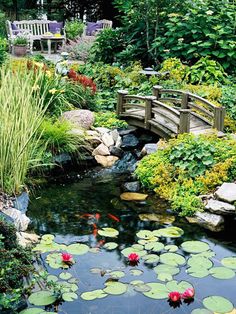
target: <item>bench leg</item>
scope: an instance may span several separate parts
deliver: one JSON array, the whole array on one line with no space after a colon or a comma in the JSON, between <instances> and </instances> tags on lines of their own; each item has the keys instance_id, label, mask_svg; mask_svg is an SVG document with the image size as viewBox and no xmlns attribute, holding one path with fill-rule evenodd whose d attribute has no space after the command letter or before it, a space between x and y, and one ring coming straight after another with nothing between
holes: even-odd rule
<instances>
[{"instance_id":1,"label":"bench leg","mask_svg":"<svg viewBox=\"0 0 236 314\"><path fill-rule=\"evenodd\" d=\"M44 49L43 42L41 39L40 41L41 53L44 53Z\"/></svg>"},{"instance_id":2,"label":"bench leg","mask_svg":"<svg viewBox=\"0 0 236 314\"><path fill-rule=\"evenodd\" d=\"M47 40L48 48L48 54L51 55L51 39L49 39Z\"/></svg>"}]
</instances>

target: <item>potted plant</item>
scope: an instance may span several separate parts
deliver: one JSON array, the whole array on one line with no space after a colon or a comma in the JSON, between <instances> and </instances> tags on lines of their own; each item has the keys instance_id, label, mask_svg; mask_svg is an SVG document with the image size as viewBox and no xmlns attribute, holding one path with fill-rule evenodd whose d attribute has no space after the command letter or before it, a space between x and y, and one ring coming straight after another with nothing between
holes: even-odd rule
<instances>
[{"instance_id":1,"label":"potted plant","mask_svg":"<svg viewBox=\"0 0 236 314\"><path fill-rule=\"evenodd\" d=\"M13 49L14 55L21 57L19 56L25 56L27 52L28 41L27 38L21 35L22 36L18 36L14 39L13 44Z\"/></svg>"}]
</instances>

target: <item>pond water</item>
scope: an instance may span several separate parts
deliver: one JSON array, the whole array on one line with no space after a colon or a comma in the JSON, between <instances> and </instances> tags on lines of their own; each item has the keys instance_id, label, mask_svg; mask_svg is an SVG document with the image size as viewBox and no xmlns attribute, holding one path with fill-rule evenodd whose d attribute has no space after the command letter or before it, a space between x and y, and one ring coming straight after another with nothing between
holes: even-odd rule
<instances>
[{"instance_id":1,"label":"pond water","mask_svg":"<svg viewBox=\"0 0 236 314\"><path fill-rule=\"evenodd\" d=\"M135 267L128 265L127 258L120 252L125 248L137 243L138 239L136 233L141 230L155 230L169 226L172 218L168 212L168 206L162 203L153 197L149 197L146 202L139 203L120 201L121 184L127 177L114 175L108 172L103 172L99 175L81 176L74 176L56 180L35 191L27 214L32 219L32 228L39 234L54 234L56 242L68 244L78 242L86 244L90 247L99 248L99 253L89 252L83 255L74 255L76 262L68 271L78 280L78 299L72 302L65 302L60 305L58 313L79 314L150 314L183 313L190 314L195 308L204 308L201 301L205 298L212 295L226 297L236 308L236 277L227 280L217 279L209 275L203 278L195 278L186 273L186 266L181 267L180 273L174 276L174 280L179 281L183 280L188 282L194 287L196 294L194 301L189 304L183 302L179 307L174 308L164 299L160 300L147 297L142 292L138 292L129 285L127 292L121 295L109 295L104 298L91 301L84 300L79 296L84 292L91 291L97 289L103 289L105 281L109 278L108 274L103 274L108 270L124 271L125 276L119 279L120 282L129 283L134 280L141 280L145 283L152 282L164 282L157 280L157 275L153 269L157 264L147 264L142 261ZM222 258L236 255L235 222L227 224L225 232L215 234L207 231L195 225L190 225L184 219L176 218L172 225L184 229L184 236L177 238L161 238L161 242L165 244L174 244L178 246L183 242L189 240L199 240L208 243L211 249L217 254L211 259L215 266L222 266L220 262ZM97 234L97 230L105 227L112 227L120 232L117 238L105 238ZM139 218L142 213L156 213L162 215L162 222L153 221L143 221ZM116 249L109 251L102 247L107 242L115 242L119 245ZM52 269L45 262L45 266L49 273L57 276L61 273L61 269ZM131 269L137 269L142 271L141 275L135 276L130 273ZM99 268L103 270L102 274L89 272L93 268ZM179 249L178 253L187 258L190 254ZM43 258L48 254L42 254Z\"/></svg>"}]
</instances>

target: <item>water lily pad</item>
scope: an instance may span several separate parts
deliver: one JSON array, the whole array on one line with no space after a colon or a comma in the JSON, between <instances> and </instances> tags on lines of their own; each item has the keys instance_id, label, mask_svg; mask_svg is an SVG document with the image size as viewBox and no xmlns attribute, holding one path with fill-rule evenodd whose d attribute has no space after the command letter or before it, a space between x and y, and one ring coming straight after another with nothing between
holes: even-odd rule
<instances>
[{"instance_id":1,"label":"water lily pad","mask_svg":"<svg viewBox=\"0 0 236 314\"><path fill-rule=\"evenodd\" d=\"M169 291L166 287L166 285L159 283L148 283L146 284L150 289L151 287L151 290L146 292L143 292L144 295L150 298L155 299L166 299L168 297Z\"/></svg>"},{"instance_id":2,"label":"water lily pad","mask_svg":"<svg viewBox=\"0 0 236 314\"><path fill-rule=\"evenodd\" d=\"M202 269L198 267L191 267L187 269L187 273L191 276L197 278L203 278L209 275L209 270L205 268Z\"/></svg>"},{"instance_id":3,"label":"water lily pad","mask_svg":"<svg viewBox=\"0 0 236 314\"><path fill-rule=\"evenodd\" d=\"M48 263L50 267L54 269L65 268L65 269L70 267L69 266L62 262L61 254L59 253L52 253L47 256L46 261Z\"/></svg>"},{"instance_id":4,"label":"water lily pad","mask_svg":"<svg viewBox=\"0 0 236 314\"><path fill-rule=\"evenodd\" d=\"M108 242L104 244L103 248L107 249L108 250L113 250L117 248L118 246L118 244L114 242Z\"/></svg>"},{"instance_id":5,"label":"water lily pad","mask_svg":"<svg viewBox=\"0 0 236 314\"><path fill-rule=\"evenodd\" d=\"M54 240L55 236L51 234L46 234L42 236L42 240L47 241L51 241L52 242Z\"/></svg>"},{"instance_id":6,"label":"water lily pad","mask_svg":"<svg viewBox=\"0 0 236 314\"><path fill-rule=\"evenodd\" d=\"M52 304L56 301L56 297L53 293L52 291L43 290L41 291L35 292L30 295L28 299L28 300L32 305L41 306L46 306Z\"/></svg>"},{"instance_id":7,"label":"water lily pad","mask_svg":"<svg viewBox=\"0 0 236 314\"><path fill-rule=\"evenodd\" d=\"M100 268L91 268L90 271L91 273L96 274L102 274L100 273L104 270Z\"/></svg>"},{"instance_id":8,"label":"water lily pad","mask_svg":"<svg viewBox=\"0 0 236 314\"><path fill-rule=\"evenodd\" d=\"M141 258L145 261L144 262L149 264L156 263L159 261L159 256L154 254L149 254L145 255Z\"/></svg>"},{"instance_id":9,"label":"water lily pad","mask_svg":"<svg viewBox=\"0 0 236 314\"><path fill-rule=\"evenodd\" d=\"M146 292L147 292L151 290L151 289L148 285L143 283L139 283L139 284L132 285L134 286L134 290L138 292L143 292L141 293Z\"/></svg>"},{"instance_id":10,"label":"water lily pad","mask_svg":"<svg viewBox=\"0 0 236 314\"><path fill-rule=\"evenodd\" d=\"M142 284L143 284L145 283L141 280L134 280L130 282L131 285Z\"/></svg>"},{"instance_id":11,"label":"water lily pad","mask_svg":"<svg viewBox=\"0 0 236 314\"><path fill-rule=\"evenodd\" d=\"M221 260L222 265L229 268L234 269L236 269L236 256L232 256L234 257L226 257Z\"/></svg>"},{"instance_id":12,"label":"water lily pad","mask_svg":"<svg viewBox=\"0 0 236 314\"><path fill-rule=\"evenodd\" d=\"M210 250L209 249L209 244L201 241L187 241L182 243L181 247L185 252L192 253L199 253Z\"/></svg>"},{"instance_id":13,"label":"water lily pad","mask_svg":"<svg viewBox=\"0 0 236 314\"><path fill-rule=\"evenodd\" d=\"M63 300L69 302L71 302L77 299L78 299L78 295L76 293L72 292L66 292L68 293L63 293L62 296Z\"/></svg>"},{"instance_id":14,"label":"water lily pad","mask_svg":"<svg viewBox=\"0 0 236 314\"><path fill-rule=\"evenodd\" d=\"M154 252L161 252L159 251L163 250L164 246L164 244L160 242L153 242L146 244L145 247L146 250L150 250Z\"/></svg>"},{"instance_id":15,"label":"water lily pad","mask_svg":"<svg viewBox=\"0 0 236 314\"><path fill-rule=\"evenodd\" d=\"M108 294L103 291L104 290L99 289L97 290L92 291L88 292L85 292L81 294L81 298L84 300L91 301L91 300L100 299L106 297Z\"/></svg>"},{"instance_id":16,"label":"water lily pad","mask_svg":"<svg viewBox=\"0 0 236 314\"><path fill-rule=\"evenodd\" d=\"M96 254L100 252L100 248L90 248L89 251L91 253Z\"/></svg>"},{"instance_id":17,"label":"water lily pad","mask_svg":"<svg viewBox=\"0 0 236 314\"><path fill-rule=\"evenodd\" d=\"M103 289L104 292L112 295L119 295L124 294L127 290L127 285L123 283L119 282L114 282L110 281L112 282L106 282L106 284L105 282L106 288Z\"/></svg>"},{"instance_id":18,"label":"water lily pad","mask_svg":"<svg viewBox=\"0 0 236 314\"><path fill-rule=\"evenodd\" d=\"M154 236L160 236L165 237L176 238L181 237L184 233L184 232L181 228L175 227L168 227L166 228L162 228L158 230L153 231Z\"/></svg>"},{"instance_id":19,"label":"water lily pad","mask_svg":"<svg viewBox=\"0 0 236 314\"><path fill-rule=\"evenodd\" d=\"M56 282L58 281L58 277L54 275L48 275L47 278L48 283L49 281Z\"/></svg>"},{"instance_id":20,"label":"water lily pad","mask_svg":"<svg viewBox=\"0 0 236 314\"><path fill-rule=\"evenodd\" d=\"M178 251L178 246L174 245L167 245L163 248L167 251L170 252L174 252Z\"/></svg>"},{"instance_id":21,"label":"water lily pad","mask_svg":"<svg viewBox=\"0 0 236 314\"><path fill-rule=\"evenodd\" d=\"M158 274L157 275L157 279L161 281L168 282L166 281L171 281L173 280L173 276L171 274L167 273L160 273Z\"/></svg>"},{"instance_id":22,"label":"water lily pad","mask_svg":"<svg viewBox=\"0 0 236 314\"><path fill-rule=\"evenodd\" d=\"M140 258L141 257L142 257L147 254L147 251L145 250L139 250L132 247L128 247L130 248L126 248L121 251L122 254L126 257L128 257L129 254L134 253L138 254Z\"/></svg>"},{"instance_id":23,"label":"water lily pad","mask_svg":"<svg viewBox=\"0 0 236 314\"><path fill-rule=\"evenodd\" d=\"M174 253L165 253L160 255L160 262L164 264L175 266L184 265L185 263L185 259L182 255Z\"/></svg>"},{"instance_id":24,"label":"water lily pad","mask_svg":"<svg viewBox=\"0 0 236 314\"><path fill-rule=\"evenodd\" d=\"M143 230L139 231L137 234L136 232L137 237L141 238L142 239L148 239L153 237L153 235L152 231L148 230Z\"/></svg>"},{"instance_id":25,"label":"water lily pad","mask_svg":"<svg viewBox=\"0 0 236 314\"><path fill-rule=\"evenodd\" d=\"M119 231L113 228L103 228L100 230L98 230L98 234L105 237L117 237L119 233Z\"/></svg>"},{"instance_id":26,"label":"water lily pad","mask_svg":"<svg viewBox=\"0 0 236 314\"><path fill-rule=\"evenodd\" d=\"M167 289L171 292L174 291L179 291L177 292L182 293L189 288L193 288L193 285L192 287L191 283L184 281L178 282L175 280L173 281L171 281L166 284Z\"/></svg>"},{"instance_id":27,"label":"water lily pad","mask_svg":"<svg viewBox=\"0 0 236 314\"><path fill-rule=\"evenodd\" d=\"M235 273L232 269L224 267L214 267L210 269L209 273L214 277L218 279L230 279L234 277L235 277Z\"/></svg>"},{"instance_id":28,"label":"water lily pad","mask_svg":"<svg viewBox=\"0 0 236 314\"><path fill-rule=\"evenodd\" d=\"M125 273L122 271L114 271L108 274L113 278L118 279L119 279L125 276Z\"/></svg>"},{"instance_id":29,"label":"water lily pad","mask_svg":"<svg viewBox=\"0 0 236 314\"><path fill-rule=\"evenodd\" d=\"M208 251L207 251L195 254L191 254L191 256L195 256L196 257L200 256L202 257L211 258L215 256L216 254L214 251L210 250Z\"/></svg>"},{"instance_id":30,"label":"water lily pad","mask_svg":"<svg viewBox=\"0 0 236 314\"><path fill-rule=\"evenodd\" d=\"M130 201L142 201L146 200L146 199L148 196L148 194L137 193L129 192L125 192L120 195L121 200Z\"/></svg>"},{"instance_id":31,"label":"water lily pad","mask_svg":"<svg viewBox=\"0 0 236 314\"><path fill-rule=\"evenodd\" d=\"M210 269L213 265L212 261L207 258L200 256L194 256L188 259L188 263L187 263L190 267L197 268L200 270L203 269Z\"/></svg>"},{"instance_id":32,"label":"water lily pad","mask_svg":"<svg viewBox=\"0 0 236 314\"><path fill-rule=\"evenodd\" d=\"M200 308L199 309L195 309L190 313L193 314L215 314L213 312L206 309Z\"/></svg>"},{"instance_id":33,"label":"water lily pad","mask_svg":"<svg viewBox=\"0 0 236 314\"><path fill-rule=\"evenodd\" d=\"M135 249L139 250L143 250L144 248L144 246L140 244L134 244L131 246Z\"/></svg>"},{"instance_id":34,"label":"water lily pad","mask_svg":"<svg viewBox=\"0 0 236 314\"><path fill-rule=\"evenodd\" d=\"M169 265L163 264L161 264L157 266L154 269L155 273L159 274L162 273L167 273L174 276L175 275L177 275L180 271L181 270L177 267Z\"/></svg>"},{"instance_id":35,"label":"water lily pad","mask_svg":"<svg viewBox=\"0 0 236 314\"><path fill-rule=\"evenodd\" d=\"M30 308L26 309L20 312L19 314L41 314L45 313L42 309L36 308Z\"/></svg>"},{"instance_id":36,"label":"water lily pad","mask_svg":"<svg viewBox=\"0 0 236 314\"><path fill-rule=\"evenodd\" d=\"M131 275L135 276L139 276L143 274L143 271L138 269L131 269L130 272Z\"/></svg>"},{"instance_id":37,"label":"water lily pad","mask_svg":"<svg viewBox=\"0 0 236 314\"><path fill-rule=\"evenodd\" d=\"M71 278L73 276L71 274L67 272L64 272L59 275L60 279L67 280Z\"/></svg>"},{"instance_id":38,"label":"water lily pad","mask_svg":"<svg viewBox=\"0 0 236 314\"><path fill-rule=\"evenodd\" d=\"M208 309L212 311L220 314L224 314L233 310L234 309L233 305L230 301L223 297L219 296L211 296L204 299L203 300L203 305Z\"/></svg>"},{"instance_id":39,"label":"water lily pad","mask_svg":"<svg viewBox=\"0 0 236 314\"><path fill-rule=\"evenodd\" d=\"M72 244L67 247L67 252L71 254L78 255L82 255L86 254L89 250L89 247L87 245L79 243L74 243L76 244Z\"/></svg>"}]
</instances>

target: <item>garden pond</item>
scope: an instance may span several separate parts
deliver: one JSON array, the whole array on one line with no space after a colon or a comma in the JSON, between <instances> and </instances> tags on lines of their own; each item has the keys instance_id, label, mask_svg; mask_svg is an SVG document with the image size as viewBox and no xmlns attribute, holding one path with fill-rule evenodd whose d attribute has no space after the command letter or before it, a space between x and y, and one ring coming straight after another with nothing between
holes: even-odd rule
<instances>
[{"instance_id":1,"label":"garden pond","mask_svg":"<svg viewBox=\"0 0 236 314\"><path fill-rule=\"evenodd\" d=\"M152 196L141 202L127 202L120 199L122 182L128 181L126 175L118 175L103 169L100 173L92 172L88 175L71 175L47 184L33 193L27 215L31 218L33 231L44 236L37 248L41 251L41 263L50 274L49 280L60 284L65 300L56 309L52 306L44 308L47 303L44 296L32 294L29 299L29 307L36 308L32 312L26 310L21 313L43 313L39 308L49 311L70 314L151 314L184 313L188 314L233 313L236 306L236 282L235 278L236 260L235 221L227 224L224 232L214 233L188 223L183 219L173 215L166 204ZM193 300L185 300L180 303L172 303L168 301L168 294L173 291L183 292L193 286L196 294ZM71 253L75 262L70 268L61 262L61 252ZM133 252L137 253L141 259L137 265L130 265L127 256Z\"/></svg>"}]
</instances>

